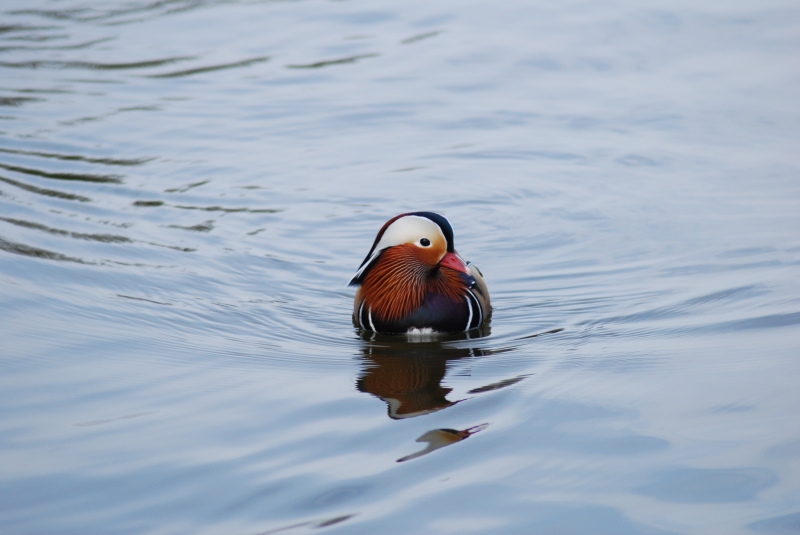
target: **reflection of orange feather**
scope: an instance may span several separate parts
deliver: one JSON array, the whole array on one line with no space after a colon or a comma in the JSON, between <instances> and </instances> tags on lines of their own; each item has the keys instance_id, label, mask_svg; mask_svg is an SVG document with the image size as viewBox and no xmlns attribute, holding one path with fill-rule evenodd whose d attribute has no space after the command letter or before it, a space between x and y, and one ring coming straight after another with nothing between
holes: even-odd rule
<instances>
[{"instance_id":1,"label":"reflection of orange feather","mask_svg":"<svg viewBox=\"0 0 800 535\"><path fill-rule=\"evenodd\" d=\"M440 268L429 276L430 270L436 264L427 262L423 251L410 243L385 249L380 258L365 277L361 290L366 306L379 318L384 321L397 321L407 316L422 305L426 292L443 294L453 300L460 300L464 298L466 288L458 272L447 268Z\"/></svg>"},{"instance_id":2,"label":"reflection of orange feather","mask_svg":"<svg viewBox=\"0 0 800 535\"><path fill-rule=\"evenodd\" d=\"M454 404L445 397L452 390L440 385L446 371L446 361L438 358L416 358L408 356L395 357L385 356L370 356L369 359L378 367L369 367L357 383L358 390L372 394L385 400L396 400L398 405L395 410L397 416L407 416L416 413L442 409Z\"/></svg>"}]
</instances>

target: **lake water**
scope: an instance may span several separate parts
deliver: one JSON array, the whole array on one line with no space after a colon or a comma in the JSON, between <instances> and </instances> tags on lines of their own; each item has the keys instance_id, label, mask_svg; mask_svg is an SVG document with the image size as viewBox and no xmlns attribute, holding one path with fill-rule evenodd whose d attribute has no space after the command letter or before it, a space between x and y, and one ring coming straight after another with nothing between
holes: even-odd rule
<instances>
[{"instance_id":1,"label":"lake water","mask_svg":"<svg viewBox=\"0 0 800 535\"><path fill-rule=\"evenodd\" d=\"M549 2L427 1L3 0L0 10L0 529L7 534L673 534L800 534L800 6L795 2ZM346 286L383 223L397 213L430 209L450 218L459 252L483 270L494 302L492 325L471 337L421 340L361 336L350 323L353 289Z\"/></svg>"}]
</instances>

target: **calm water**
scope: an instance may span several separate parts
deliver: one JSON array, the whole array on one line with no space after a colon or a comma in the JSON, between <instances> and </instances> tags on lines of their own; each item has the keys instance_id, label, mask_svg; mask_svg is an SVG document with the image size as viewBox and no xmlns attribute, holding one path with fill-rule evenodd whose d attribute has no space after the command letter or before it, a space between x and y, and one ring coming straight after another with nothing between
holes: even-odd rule
<instances>
[{"instance_id":1,"label":"calm water","mask_svg":"<svg viewBox=\"0 0 800 535\"><path fill-rule=\"evenodd\" d=\"M800 534L800 6L795 2L607 2L161 1L3 0L0 17L0 532L11 534L609 534ZM345 287L384 221L399 212L432 209L451 219L461 255L480 266L492 291L494 318L482 337L434 340L362 339L350 324L352 289Z\"/></svg>"}]
</instances>

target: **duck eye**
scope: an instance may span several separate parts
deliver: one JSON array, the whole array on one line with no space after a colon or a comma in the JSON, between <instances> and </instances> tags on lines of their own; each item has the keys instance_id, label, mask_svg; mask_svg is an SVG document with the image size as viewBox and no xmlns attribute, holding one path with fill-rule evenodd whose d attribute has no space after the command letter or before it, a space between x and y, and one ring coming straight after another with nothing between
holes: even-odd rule
<instances>
[{"instance_id":1,"label":"duck eye","mask_svg":"<svg viewBox=\"0 0 800 535\"><path fill-rule=\"evenodd\" d=\"M431 244L430 240L426 238L422 238L420 241L420 243L423 247L427 247Z\"/></svg>"}]
</instances>

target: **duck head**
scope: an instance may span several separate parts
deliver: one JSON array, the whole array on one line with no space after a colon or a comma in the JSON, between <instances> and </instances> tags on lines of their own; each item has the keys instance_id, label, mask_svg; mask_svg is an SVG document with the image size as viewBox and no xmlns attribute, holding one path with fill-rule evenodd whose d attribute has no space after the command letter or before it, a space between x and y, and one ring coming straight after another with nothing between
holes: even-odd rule
<instances>
[{"instance_id":1,"label":"duck head","mask_svg":"<svg viewBox=\"0 0 800 535\"><path fill-rule=\"evenodd\" d=\"M415 212L396 216L385 223L378 233L370 251L349 283L350 287L363 284L367 274L387 249L394 249L393 256L401 257L408 266L420 271L430 271L441 265L468 275L467 265L455 252L452 226L447 219L438 214L430 212Z\"/></svg>"},{"instance_id":2,"label":"duck head","mask_svg":"<svg viewBox=\"0 0 800 535\"><path fill-rule=\"evenodd\" d=\"M354 318L359 326L377 332L398 333L416 329L447 332L462 331L480 326L483 316L478 298L473 295L473 305L468 291L476 286L475 272L458 254L454 247L453 230L448 220L439 214L428 212L414 212L397 216L391 219L380 229L369 252L349 284L359 287L354 302ZM480 312L481 322L477 321Z\"/></svg>"}]
</instances>

